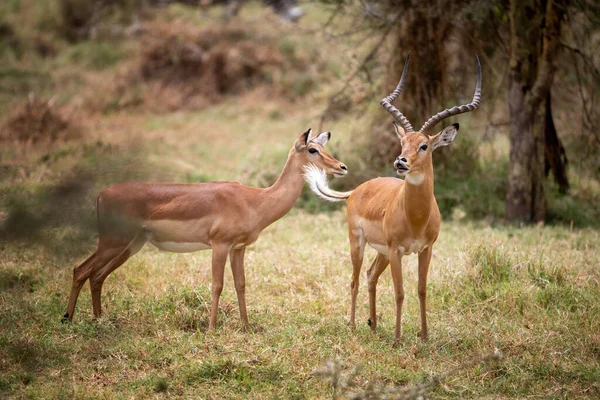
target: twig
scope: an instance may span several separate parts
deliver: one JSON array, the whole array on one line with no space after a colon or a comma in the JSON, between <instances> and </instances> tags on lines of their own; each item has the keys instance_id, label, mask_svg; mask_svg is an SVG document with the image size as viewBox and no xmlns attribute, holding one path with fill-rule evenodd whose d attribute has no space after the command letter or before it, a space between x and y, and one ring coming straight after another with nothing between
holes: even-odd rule
<instances>
[{"instance_id":1,"label":"twig","mask_svg":"<svg viewBox=\"0 0 600 400\"><path fill-rule=\"evenodd\" d=\"M296 30L302 34L313 34L318 33L324 31L331 25L342 9L344 4L341 1L333 11L326 22L321 26L318 28L308 30L304 30L298 27L294 29Z\"/></svg>"},{"instance_id":2,"label":"twig","mask_svg":"<svg viewBox=\"0 0 600 400\"><path fill-rule=\"evenodd\" d=\"M385 40L399 18L402 13L398 13L391 23L388 26L384 32L381 36L379 40L366 56L358 67L354 71L345 81L341 88L334 94L330 98L328 104L326 108L323 112L320 119L319 124L318 130L321 131L323 123L327 115L334 103L337 98L345 92L347 88L350 83L360 72L366 65L376 54L382 45L384 44Z\"/></svg>"},{"instance_id":3,"label":"twig","mask_svg":"<svg viewBox=\"0 0 600 400\"><path fill-rule=\"evenodd\" d=\"M378 387L374 382L369 382L365 390L359 391L356 390L360 383L357 379L360 367L355 367L345 374L342 373L342 363L338 360L328 360L321 369L316 371L314 375L324 378L330 379L333 389L333 400L342 395L347 398L358 400L398 400L423 399L427 392L438 386L451 377L455 376L460 372L475 365L499 362L504 358L503 354L497 349L492 353L482 357L476 357L461 363L444 374L432 377L429 381L413 386L398 388L391 386Z\"/></svg>"},{"instance_id":4,"label":"twig","mask_svg":"<svg viewBox=\"0 0 600 400\"><path fill-rule=\"evenodd\" d=\"M565 43L561 42L561 46L580 56L588 67L592 70L597 77L600 77L600 70L594 65L589 56L579 49L571 46Z\"/></svg>"}]
</instances>

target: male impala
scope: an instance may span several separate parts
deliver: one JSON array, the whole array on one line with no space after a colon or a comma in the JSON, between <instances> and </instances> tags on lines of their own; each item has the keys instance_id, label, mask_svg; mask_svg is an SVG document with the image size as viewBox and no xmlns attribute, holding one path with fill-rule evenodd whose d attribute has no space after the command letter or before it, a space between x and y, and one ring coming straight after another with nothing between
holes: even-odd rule
<instances>
[{"instance_id":1,"label":"male impala","mask_svg":"<svg viewBox=\"0 0 600 400\"><path fill-rule=\"evenodd\" d=\"M292 207L301 193L304 183L303 170L306 165L312 164L334 176L344 176L347 172L346 166L326 153L323 148L330 137L329 131L310 139L310 128L295 141L283 170L277 181L270 188L262 189L247 187L235 182L215 182L196 184L170 184L124 183L112 186L102 191L97 200L99 239L97 251L74 269L72 288L64 320L72 320L78 296L85 281L89 278L90 282L94 317L100 316L102 285L108 275L141 249L147 241L162 250L173 252L190 252L212 248L212 298L209 330L214 329L217 318L219 298L222 291L225 264L229 254L239 305L242 327L246 329L248 322L245 298L244 249L257 240L262 230L285 215Z\"/></svg>"},{"instance_id":2,"label":"male impala","mask_svg":"<svg viewBox=\"0 0 600 400\"><path fill-rule=\"evenodd\" d=\"M307 178L313 191L321 197L331 201L347 200L347 217L353 269L351 291L350 328L355 329L355 312L364 248L366 243L379 252L367 273L368 281L370 315L369 324L372 329L376 329L376 287L379 277L390 263L394 286L396 307L396 319L395 336L397 342L401 336L401 319L404 294L401 265L402 256L414 253L419 253L418 282L418 291L421 315L421 338L426 341L428 336L426 316L426 288L428 271L432 253L432 247L440 232L440 213L434 196L433 183L432 151L438 147L450 144L456 136L459 126L455 124L449 126L436 135L429 136L430 130L439 122L448 117L473 110L479 106L481 90L481 67L477 58L478 77L473 101L469 104L445 110L430 118L419 131L415 132L407 119L392 104L402 90L405 81L409 57L407 57L400 82L392 93L381 101L382 106L403 126L394 125L396 133L402 144L402 153L393 163L399 175L405 176L405 180L393 178L378 178L365 182L351 192L337 192L328 188L326 178L320 171L307 167Z\"/></svg>"}]
</instances>

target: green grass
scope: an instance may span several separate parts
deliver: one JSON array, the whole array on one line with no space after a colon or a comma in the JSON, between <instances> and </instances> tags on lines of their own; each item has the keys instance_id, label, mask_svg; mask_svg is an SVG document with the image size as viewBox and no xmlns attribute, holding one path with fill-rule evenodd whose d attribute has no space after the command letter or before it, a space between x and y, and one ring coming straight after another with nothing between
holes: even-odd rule
<instances>
[{"instance_id":1,"label":"green grass","mask_svg":"<svg viewBox=\"0 0 600 400\"><path fill-rule=\"evenodd\" d=\"M600 352L598 287L598 252L580 249L580 243L596 243L599 235L593 230L573 231L563 228L493 229L472 224L446 223L434 250L429 287L430 342L422 343L417 337L419 319L416 291L416 257L406 258L404 271L406 291L403 343L393 349L394 311L391 278L386 270L379 284L380 326L373 335L367 325L367 292L363 278L360 288L357 331L352 334L346 326L349 298L348 287L351 269L343 213L315 215L295 212L269 228L248 252L246 266L250 332L242 334L230 272L227 276L217 331L206 333L210 299L210 252L181 255L162 253L148 247L107 279L103 298L106 315L98 321L92 320L89 293L84 287L73 324L61 324L77 250L62 263L38 246L4 246L0 268L1 372L0 388L7 397L98 397L207 396L213 398L322 398L332 395L328 383L312 375L327 359L338 358L350 366L362 366L360 376L366 380L394 386L417 384L451 370L459 363L499 350L506 356L501 365L472 365L451 377L432 394L443 397L504 397L511 398L561 396L591 399L600 395L598 356ZM531 237L529 241L518 240L517 235ZM367 258L372 259L374 251L367 251Z\"/></svg>"},{"instance_id":2,"label":"green grass","mask_svg":"<svg viewBox=\"0 0 600 400\"><path fill-rule=\"evenodd\" d=\"M125 52L120 44L108 41L93 41L91 40L78 43L66 49L60 57L60 62L70 66L72 64L92 70L102 70L114 66L125 56Z\"/></svg>"}]
</instances>

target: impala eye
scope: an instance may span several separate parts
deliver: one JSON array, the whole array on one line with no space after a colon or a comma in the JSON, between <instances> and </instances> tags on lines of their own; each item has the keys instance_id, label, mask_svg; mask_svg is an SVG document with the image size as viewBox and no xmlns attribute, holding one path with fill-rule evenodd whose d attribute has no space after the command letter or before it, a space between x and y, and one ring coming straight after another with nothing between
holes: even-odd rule
<instances>
[{"instance_id":1,"label":"impala eye","mask_svg":"<svg viewBox=\"0 0 600 400\"><path fill-rule=\"evenodd\" d=\"M426 151L428 148L427 144L423 144L420 148L421 151Z\"/></svg>"},{"instance_id":2,"label":"impala eye","mask_svg":"<svg viewBox=\"0 0 600 400\"><path fill-rule=\"evenodd\" d=\"M309 153L313 154L318 153L318 150L314 148L310 148L309 151Z\"/></svg>"}]
</instances>

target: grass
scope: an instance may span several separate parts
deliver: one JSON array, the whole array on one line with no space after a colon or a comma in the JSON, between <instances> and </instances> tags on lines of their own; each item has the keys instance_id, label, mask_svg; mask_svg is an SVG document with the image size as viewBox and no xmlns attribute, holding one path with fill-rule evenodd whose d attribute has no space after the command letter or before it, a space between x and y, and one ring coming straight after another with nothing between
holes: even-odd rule
<instances>
[{"instance_id":1,"label":"grass","mask_svg":"<svg viewBox=\"0 0 600 400\"><path fill-rule=\"evenodd\" d=\"M373 387L412 387L445 375L428 393L435 398L598 398L600 394L600 271L600 239L592 200L598 193L595 181L574 182L574 197L549 199L553 219L561 224L520 228L501 224L506 152L489 158L461 133L450 156L436 171L436 193L445 218L434 252L428 288L430 341L418 340L417 257L404 258L405 288L404 339L392 348L395 318L391 277L387 270L378 284L379 327L373 334L367 325L368 306L365 274L361 276L356 332L347 328L351 266L343 205L330 205L305 192L291 213L267 229L246 254L247 298L251 330L242 334L231 273L227 271L217 330L207 334L210 297L210 252L183 254L161 253L149 245L108 278L103 293L104 317L93 321L88 284L82 291L73 324L60 324L70 288L72 268L95 249L94 200L99 188L128 179L174 182L237 180L249 185L266 186L275 180L295 139L309 126L315 128L332 84L328 80L335 71L321 71L318 87L310 88L312 73L294 89L307 95L292 102L287 98L266 98L260 89L235 96L204 110L154 114L138 109L83 114L76 120L84 133L80 141L56 143L42 149L4 142L0 152L0 265L0 398L95 398L318 399L335 397L331 383L314 373L330 360L338 360L342 373L353 378L354 392L365 394ZM109 82L135 43L106 47L98 42L87 42L64 48L40 70L11 65L0 71L0 99L23 100L30 89L50 95L59 87L59 102L66 103L78 93L99 90L89 82ZM367 179L376 172L361 155L371 115L330 120L324 128L334 133L327 149L350 167L350 173ZM306 44L291 34L278 44L285 55L336 53L334 48L317 40ZM207 22L183 6L166 9L168 18ZM504 355L501 364L471 362L498 350ZM323 23L328 17L313 5L307 5L310 16ZM375 251L367 250L364 272ZM242 13L256 14L256 4ZM88 52L99 58L91 66Z\"/></svg>"},{"instance_id":2,"label":"grass","mask_svg":"<svg viewBox=\"0 0 600 400\"><path fill-rule=\"evenodd\" d=\"M109 277L104 289L105 317L92 321L89 292L84 288L73 324L61 324L75 257L60 263L37 246L4 246L0 267L1 371L0 387L8 397L108 397L199 396L209 398L324 398L332 395L328 382L313 377L313 372L328 359L337 358L352 366L362 366L362 376L370 382L399 386L419 383L450 370L456 365L499 349L506 357L497 367L475 366L451 377L432 394L441 397L502 397L557 396L594 398L600 395L598 356L600 352L598 313L599 280L597 251L598 233L592 230L570 231L566 228L492 228L474 224L446 223L435 247L429 286L430 342L422 343L418 338L418 302L416 294L416 257L405 259L406 297L403 342L393 349L394 311L391 278L386 270L379 285L380 327L373 335L367 325L367 292L364 278L360 287L357 332L351 333L346 325L349 302L348 286L351 267L342 212L313 215L297 210L269 228L247 254L246 267L251 332L242 334L231 276L227 273L217 331L206 333L210 299L210 252L181 255L163 253L148 247Z\"/></svg>"}]
</instances>

